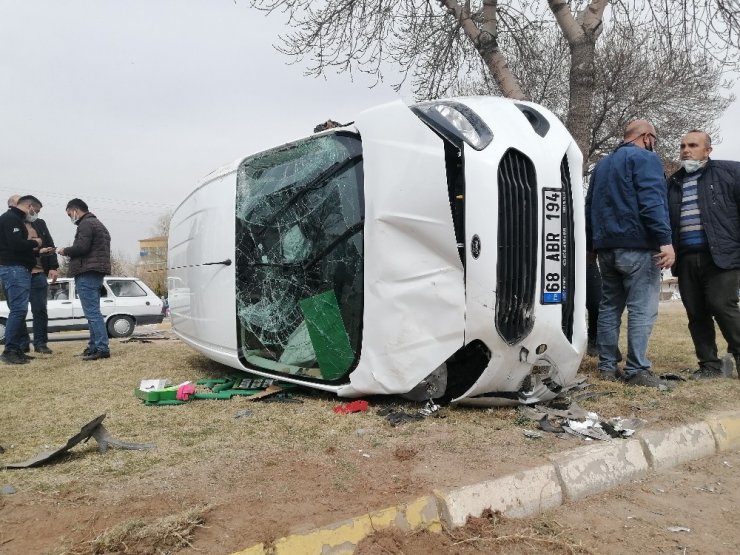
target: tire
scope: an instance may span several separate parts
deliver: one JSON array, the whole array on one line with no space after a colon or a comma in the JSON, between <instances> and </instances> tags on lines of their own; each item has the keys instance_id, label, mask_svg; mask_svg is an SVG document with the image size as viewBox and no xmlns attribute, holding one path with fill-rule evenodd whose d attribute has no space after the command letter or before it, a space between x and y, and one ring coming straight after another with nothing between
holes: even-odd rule
<instances>
[{"instance_id":1,"label":"tire","mask_svg":"<svg viewBox=\"0 0 740 555\"><path fill-rule=\"evenodd\" d=\"M132 335L135 325L133 318L125 315L116 315L109 318L107 325L107 329L109 337L114 338L128 337L128 336Z\"/></svg>"}]
</instances>

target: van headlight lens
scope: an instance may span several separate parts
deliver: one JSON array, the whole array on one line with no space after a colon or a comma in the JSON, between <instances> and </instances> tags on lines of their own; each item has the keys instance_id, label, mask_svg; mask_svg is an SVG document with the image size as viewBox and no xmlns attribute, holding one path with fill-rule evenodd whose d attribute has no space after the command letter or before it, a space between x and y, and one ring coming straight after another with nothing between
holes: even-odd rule
<instances>
[{"instance_id":1,"label":"van headlight lens","mask_svg":"<svg viewBox=\"0 0 740 555\"><path fill-rule=\"evenodd\" d=\"M429 126L450 141L457 143L463 141L476 150L483 150L493 140L493 135L490 129L476 113L465 105L452 101L431 101L417 104L411 107L412 111Z\"/></svg>"}]
</instances>

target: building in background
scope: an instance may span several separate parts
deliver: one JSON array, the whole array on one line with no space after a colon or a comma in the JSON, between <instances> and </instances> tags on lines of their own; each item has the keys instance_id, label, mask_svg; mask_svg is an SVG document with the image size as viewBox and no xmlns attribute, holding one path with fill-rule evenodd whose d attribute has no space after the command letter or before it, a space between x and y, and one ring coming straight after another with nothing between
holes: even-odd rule
<instances>
[{"instance_id":1,"label":"building in background","mask_svg":"<svg viewBox=\"0 0 740 555\"><path fill-rule=\"evenodd\" d=\"M143 281L159 296L165 296L167 293L166 282L167 274L166 270L167 266L167 256L168 236L157 236L139 240L139 260L137 264L137 276Z\"/></svg>"}]
</instances>

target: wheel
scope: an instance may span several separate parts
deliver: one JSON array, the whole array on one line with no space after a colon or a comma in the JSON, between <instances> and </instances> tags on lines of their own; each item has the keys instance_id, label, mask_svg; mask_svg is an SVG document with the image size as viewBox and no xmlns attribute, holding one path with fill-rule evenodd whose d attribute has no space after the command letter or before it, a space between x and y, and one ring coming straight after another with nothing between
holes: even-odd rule
<instances>
[{"instance_id":1,"label":"wheel","mask_svg":"<svg viewBox=\"0 0 740 555\"><path fill-rule=\"evenodd\" d=\"M117 338L130 336L133 332L135 325L134 321L131 317L124 315L117 315L110 318L107 323L107 328L109 337Z\"/></svg>"}]
</instances>

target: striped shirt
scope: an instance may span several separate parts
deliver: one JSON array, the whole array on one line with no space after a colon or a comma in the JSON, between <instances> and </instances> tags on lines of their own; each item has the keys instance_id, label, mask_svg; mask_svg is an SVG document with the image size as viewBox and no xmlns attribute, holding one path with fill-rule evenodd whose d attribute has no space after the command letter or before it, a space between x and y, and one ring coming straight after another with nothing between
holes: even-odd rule
<instances>
[{"instance_id":1,"label":"striped shirt","mask_svg":"<svg viewBox=\"0 0 740 555\"><path fill-rule=\"evenodd\" d=\"M679 252L686 253L708 251L708 246L707 239L701 219L701 215L698 202L698 182L701 172L693 172L695 173L685 175L682 182L682 200L680 216L679 237Z\"/></svg>"}]
</instances>

